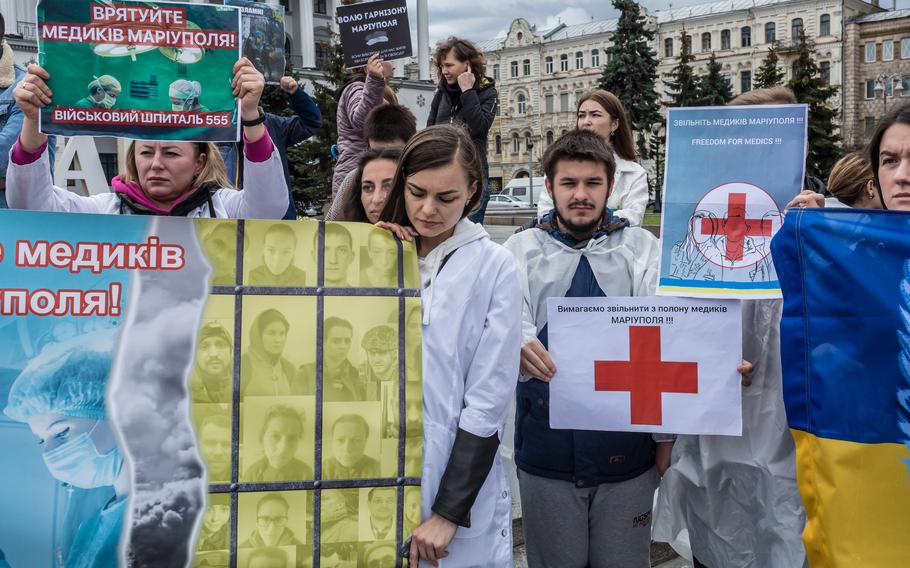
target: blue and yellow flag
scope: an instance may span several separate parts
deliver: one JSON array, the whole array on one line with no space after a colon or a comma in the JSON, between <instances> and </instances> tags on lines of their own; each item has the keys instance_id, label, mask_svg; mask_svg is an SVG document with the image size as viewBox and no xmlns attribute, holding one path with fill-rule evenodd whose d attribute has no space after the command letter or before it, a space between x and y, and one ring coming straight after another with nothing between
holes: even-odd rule
<instances>
[{"instance_id":1,"label":"blue and yellow flag","mask_svg":"<svg viewBox=\"0 0 910 568\"><path fill-rule=\"evenodd\" d=\"M906 566L910 563L910 478L908 468L910 429L910 213L845 209L791 210L771 247L784 298L781 337L784 403L797 448L797 476L808 519L803 536L811 566L877 567Z\"/></svg>"}]
</instances>

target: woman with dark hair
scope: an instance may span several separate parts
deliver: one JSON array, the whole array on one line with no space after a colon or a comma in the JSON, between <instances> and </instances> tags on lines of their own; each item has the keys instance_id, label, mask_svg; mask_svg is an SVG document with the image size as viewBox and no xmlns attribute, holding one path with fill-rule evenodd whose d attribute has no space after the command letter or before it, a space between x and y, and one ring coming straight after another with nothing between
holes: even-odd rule
<instances>
[{"instance_id":1,"label":"woman with dark hair","mask_svg":"<svg viewBox=\"0 0 910 568\"><path fill-rule=\"evenodd\" d=\"M482 566L494 568L512 567L511 498L497 449L517 382L521 335L521 292L514 258L502 247L492 242L486 231L466 218L480 199L483 179L477 148L464 128L452 125L430 126L410 140L400 160L390 197L378 226L388 228L407 241L416 236L421 278L423 358L423 412L422 523L413 531L409 565L417 567L419 559L435 566L442 557L447 568Z\"/></svg>"},{"instance_id":2,"label":"woman with dark hair","mask_svg":"<svg viewBox=\"0 0 910 568\"><path fill-rule=\"evenodd\" d=\"M439 76L439 83L431 105L427 126L459 122L467 128L476 147L482 172L478 209L469 218L476 223L482 223L490 194L488 185L487 140L489 130L495 117L498 98L494 80L485 75L485 60L483 55L471 41L452 37L438 45L433 59Z\"/></svg>"},{"instance_id":3,"label":"woman with dark hair","mask_svg":"<svg viewBox=\"0 0 910 568\"><path fill-rule=\"evenodd\" d=\"M632 227L641 225L649 197L647 175L643 167L639 164L629 119L620 100L611 92L599 88L587 92L577 101L577 129L593 131L609 142L613 149L616 169L614 186L608 200L607 205L613 215L627 220ZM542 217L554 208L548 194L544 191L538 206L538 216Z\"/></svg>"},{"instance_id":4,"label":"woman with dark hair","mask_svg":"<svg viewBox=\"0 0 910 568\"><path fill-rule=\"evenodd\" d=\"M874 184L884 209L906 211L910 211L910 102L891 109L878 125L868 145L867 152L872 168Z\"/></svg>"},{"instance_id":5,"label":"woman with dark hair","mask_svg":"<svg viewBox=\"0 0 910 568\"><path fill-rule=\"evenodd\" d=\"M332 185L332 196L337 193L345 177L355 167L359 154L368 148L363 132L366 119L371 110L384 104L399 104L396 95L387 83L393 72L394 68L391 62L386 62L376 54L371 57L363 68L345 79L344 84L337 90L338 106L336 116L338 156L334 171Z\"/></svg>"},{"instance_id":6,"label":"woman with dark hair","mask_svg":"<svg viewBox=\"0 0 910 568\"><path fill-rule=\"evenodd\" d=\"M361 154L357 167L357 177L352 191L345 192L340 208L340 213L332 220L341 221L375 223L379 221L380 215L387 201L398 160L401 155L401 148L395 147L388 147L376 150L368 150Z\"/></svg>"},{"instance_id":7,"label":"woman with dark hair","mask_svg":"<svg viewBox=\"0 0 910 568\"><path fill-rule=\"evenodd\" d=\"M295 388L298 382L293 380L296 373L296 367L283 356L289 330L289 322L277 309L267 309L254 319L250 331L250 341L248 352L241 357L241 388L243 396L275 396L297 394L305 394L301 388Z\"/></svg>"}]
</instances>

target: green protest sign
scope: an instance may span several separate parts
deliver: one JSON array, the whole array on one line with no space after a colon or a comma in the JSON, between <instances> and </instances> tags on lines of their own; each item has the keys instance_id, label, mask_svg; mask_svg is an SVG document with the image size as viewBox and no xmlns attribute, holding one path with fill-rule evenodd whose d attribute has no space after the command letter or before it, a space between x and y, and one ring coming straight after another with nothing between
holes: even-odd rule
<instances>
[{"instance_id":1,"label":"green protest sign","mask_svg":"<svg viewBox=\"0 0 910 568\"><path fill-rule=\"evenodd\" d=\"M41 111L41 132L62 135L115 136L142 139L198 141L236 141L239 136L237 105L231 87L233 66L240 57L240 12L234 7L164 2L94 2L90 0L40 0L38 4L39 62L50 75L49 86L53 92L52 103Z\"/></svg>"}]
</instances>

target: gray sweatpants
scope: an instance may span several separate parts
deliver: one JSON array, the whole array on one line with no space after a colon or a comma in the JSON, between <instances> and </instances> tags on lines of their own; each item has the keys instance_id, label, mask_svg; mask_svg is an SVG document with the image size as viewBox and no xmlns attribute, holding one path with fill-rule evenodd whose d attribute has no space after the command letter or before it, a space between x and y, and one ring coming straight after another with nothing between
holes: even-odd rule
<instances>
[{"instance_id":1,"label":"gray sweatpants","mask_svg":"<svg viewBox=\"0 0 910 568\"><path fill-rule=\"evenodd\" d=\"M518 474L524 533L529 568L648 568L650 564L651 521L654 492L660 481L655 467L638 477L618 483L606 483L590 488L577 488L573 483L531 475L519 469Z\"/></svg>"}]
</instances>

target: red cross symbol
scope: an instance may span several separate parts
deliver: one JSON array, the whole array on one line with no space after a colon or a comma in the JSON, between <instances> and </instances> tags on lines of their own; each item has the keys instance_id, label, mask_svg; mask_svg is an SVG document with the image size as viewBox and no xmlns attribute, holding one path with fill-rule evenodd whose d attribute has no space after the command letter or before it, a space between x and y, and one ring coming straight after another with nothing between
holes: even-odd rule
<instances>
[{"instance_id":1,"label":"red cross symbol","mask_svg":"<svg viewBox=\"0 0 910 568\"><path fill-rule=\"evenodd\" d=\"M660 326L630 326L630 361L595 361L595 391L629 391L631 400L631 424L662 425L662 394L666 392L696 394L698 390L697 362L665 362L661 360Z\"/></svg>"},{"instance_id":2,"label":"red cross symbol","mask_svg":"<svg viewBox=\"0 0 910 568\"><path fill-rule=\"evenodd\" d=\"M746 193L729 193L728 198L728 206L726 219L702 219L701 226L702 235L724 234L726 238L726 249L725 258L731 261L742 260L744 255L744 244L746 236L759 236L770 237L772 232L772 220L750 219L746 218Z\"/></svg>"}]
</instances>

